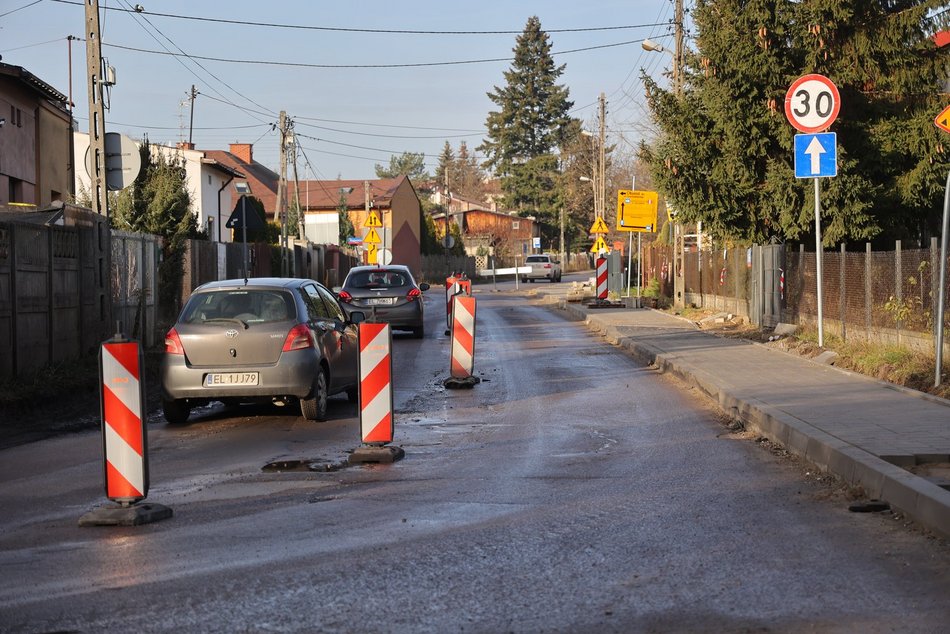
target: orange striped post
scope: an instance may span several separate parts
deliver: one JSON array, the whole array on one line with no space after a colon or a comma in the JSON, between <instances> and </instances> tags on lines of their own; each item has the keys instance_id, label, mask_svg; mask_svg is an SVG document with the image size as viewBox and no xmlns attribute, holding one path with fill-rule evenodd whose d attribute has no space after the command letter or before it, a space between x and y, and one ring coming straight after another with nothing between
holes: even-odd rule
<instances>
[{"instance_id":1,"label":"orange striped post","mask_svg":"<svg viewBox=\"0 0 950 634\"><path fill-rule=\"evenodd\" d=\"M147 436L142 418L142 409L144 401L140 371L143 365L142 353L138 342L117 342L113 340L102 344L100 357L102 385L101 398L101 411L103 435L105 482L106 495L110 500L123 504L130 504L145 498L148 492Z\"/></svg>"},{"instance_id":2,"label":"orange striped post","mask_svg":"<svg viewBox=\"0 0 950 634\"><path fill-rule=\"evenodd\" d=\"M454 388L459 387L471 387L481 381L473 375L475 334L476 301L474 297L460 295L454 300L450 368L450 377L445 383L446 387Z\"/></svg>"},{"instance_id":3,"label":"orange striped post","mask_svg":"<svg viewBox=\"0 0 950 634\"><path fill-rule=\"evenodd\" d=\"M79 525L138 525L171 517L172 509L158 504L138 505L148 495L149 481L147 434L143 414L144 402L144 387L141 372L144 365L142 352L138 342L128 340L118 333L114 338L101 344L99 357L101 392L100 408L103 450L103 467L106 497L119 505L93 510L80 518Z\"/></svg>"},{"instance_id":4,"label":"orange striped post","mask_svg":"<svg viewBox=\"0 0 950 634\"><path fill-rule=\"evenodd\" d=\"M362 446L354 450L347 460L352 464L369 463L390 463L403 457L405 452L399 447L387 446L393 441L394 431L392 377L392 332L390 324L363 322L359 324L359 385L360 423Z\"/></svg>"},{"instance_id":5,"label":"orange striped post","mask_svg":"<svg viewBox=\"0 0 950 634\"><path fill-rule=\"evenodd\" d=\"M596 299L601 300L606 300L608 296L608 267L606 258L598 258L596 261L596 278L597 282L596 293Z\"/></svg>"},{"instance_id":6,"label":"orange striped post","mask_svg":"<svg viewBox=\"0 0 950 634\"><path fill-rule=\"evenodd\" d=\"M393 441L392 358L392 336L389 324L364 322L359 325L359 336L360 410L361 436L363 444L387 444Z\"/></svg>"}]
</instances>

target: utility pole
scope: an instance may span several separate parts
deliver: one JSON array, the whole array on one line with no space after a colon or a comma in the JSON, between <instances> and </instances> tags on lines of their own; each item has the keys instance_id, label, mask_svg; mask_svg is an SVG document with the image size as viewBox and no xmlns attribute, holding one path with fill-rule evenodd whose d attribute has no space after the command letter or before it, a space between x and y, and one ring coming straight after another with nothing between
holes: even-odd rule
<instances>
[{"instance_id":1,"label":"utility pole","mask_svg":"<svg viewBox=\"0 0 950 634\"><path fill-rule=\"evenodd\" d=\"M673 85L674 95L678 100L682 95L682 78L683 42L684 37L683 26L683 0L674 0L674 26ZM673 222L673 257L672 268L673 290L673 306L677 305L679 299L684 297L685 287L685 278L681 279L678 275L683 269L683 261L678 259L683 258L682 232L678 222Z\"/></svg>"},{"instance_id":2,"label":"utility pole","mask_svg":"<svg viewBox=\"0 0 950 634\"><path fill-rule=\"evenodd\" d=\"M293 150L292 159L293 174L295 183L295 190L294 194L295 208L297 212L297 239L305 239L304 213L301 209L299 192L300 184L298 173L297 154L295 135L291 135L291 141Z\"/></svg>"},{"instance_id":3,"label":"utility pole","mask_svg":"<svg viewBox=\"0 0 950 634\"><path fill-rule=\"evenodd\" d=\"M370 184L368 180L364 180L364 208L368 219L369 215L371 212Z\"/></svg>"},{"instance_id":4,"label":"utility pole","mask_svg":"<svg viewBox=\"0 0 950 634\"><path fill-rule=\"evenodd\" d=\"M102 85L102 76L101 43L98 0L85 0L86 42L86 59L88 90L89 136L91 161L90 170L90 189L93 211L109 217L106 181L105 127Z\"/></svg>"},{"instance_id":5,"label":"utility pole","mask_svg":"<svg viewBox=\"0 0 950 634\"><path fill-rule=\"evenodd\" d=\"M605 157L606 123L605 119L606 111L606 100L605 93L601 92L599 99L600 126L599 137L599 184L598 193L600 198L597 216L604 217L606 213L606 183L605 176L606 172L605 165Z\"/></svg>"},{"instance_id":6,"label":"utility pole","mask_svg":"<svg viewBox=\"0 0 950 634\"><path fill-rule=\"evenodd\" d=\"M192 140L194 112L195 99L197 95L196 86L192 84L190 94L190 121L189 126L188 147L193 148Z\"/></svg>"},{"instance_id":7,"label":"utility pole","mask_svg":"<svg viewBox=\"0 0 950 634\"><path fill-rule=\"evenodd\" d=\"M279 217L281 228L281 245L282 249L281 260L281 277L289 277L288 237L286 191L287 167L286 144L287 122L286 112L282 110L279 115L280 167L276 205L276 212Z\"/></svg>"}]
</instances>

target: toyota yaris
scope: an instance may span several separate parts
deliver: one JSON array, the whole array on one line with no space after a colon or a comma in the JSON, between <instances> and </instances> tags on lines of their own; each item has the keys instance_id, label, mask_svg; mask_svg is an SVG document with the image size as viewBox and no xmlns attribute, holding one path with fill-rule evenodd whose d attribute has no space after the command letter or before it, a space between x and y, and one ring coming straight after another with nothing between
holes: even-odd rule
<instances>
[{"instance_id":1,"label":"toyota yaris","mask_svg":"<svg viewBox=\"0 0 950 634\"><path fill-rule=\"evenodd\" d=\"M181 423L187 420L193 407L211 401L237 404L250 401L299 402L302 415L310 420L325 420L327 415L327 397L344 392L355 403L358 393L358 323L365 318L361 310L346 314L331 292L311 279L253 278L212 282L198 287L189 298L173 328L167 332L161 371L162 404L165 417L170 423Z\"/></svg>"}]
</instances>

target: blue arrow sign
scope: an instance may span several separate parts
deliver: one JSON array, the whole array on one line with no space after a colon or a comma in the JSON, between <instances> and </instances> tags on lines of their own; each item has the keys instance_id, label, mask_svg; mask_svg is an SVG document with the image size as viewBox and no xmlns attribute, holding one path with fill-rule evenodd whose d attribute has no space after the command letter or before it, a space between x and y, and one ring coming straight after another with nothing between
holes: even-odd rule
<instances>
[{"instance_id":1,"label":"blue arrow sign","mask_svg":"<svg viewBox=\"0 0 950 634\"><path fill-rule=\"evenodd\" d=\"M821 133L819 134L798 134L794 136L795 147L794 152L795 174L796 178L833 177L837 175L837 164L836 133Z\"/></svg>"}]
</instances>

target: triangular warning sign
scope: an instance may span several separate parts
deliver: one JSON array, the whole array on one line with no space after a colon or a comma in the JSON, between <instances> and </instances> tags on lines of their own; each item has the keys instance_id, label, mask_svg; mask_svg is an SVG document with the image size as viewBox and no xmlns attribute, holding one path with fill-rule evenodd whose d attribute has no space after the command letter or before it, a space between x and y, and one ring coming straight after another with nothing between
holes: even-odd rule
<instances>
[{"instance_id":1,"label":"triangular warning sign","mask_svg":"<svg viewBox=\"0 0 950 634\"><path fill-rule=\"evenodd\" d=\"M374 228L370 228L369 232L367 234L364 238L364 243L378 244L382 242L379 235Z\"/></svg>"},{"instance_id":2,"label":"triangular warning sign","mask_svg":"<svg viewBox=\"0 0 950 634\"><path fill-rule=\"evenodd\" d=\"M598 237L594 244L590 250L591 253L605 252L609 250L608 246L603 237L598 236Z\"/></svg>"},{"instance_id":3,"label":"triangular warning sign","mask_svg":"<svg viewBox=\"0 0 950 634\"><path fill-rule=\"evenodd\" d=\"M368 216L367 220L364 224L364 227L369 228L381 228L382 224L379 217L375 211L371 211Z\"/></svg>"},{"instance_id":4,"label":"triangular warning sign","mask_svg":"<svg viewBox=\"0 0 950 634\"><path fill-rule=\"evenodd\" d=\"M950 132L950 106L947 106L941 113L937 115L934 122L937 127L947 132Z\"/></svg>"},{"instance_id":5,"label":"triangular warning sign","mask_svg":"<svg viewBox=\"0 0 950 634\"><path fill-rule=\"evenodd\" d=\"M602 217L597 217L594 223L589 232L589 233L594 234L605 234L609 232L609 229L606 223Z\"/></svg>"}]
</instances>

